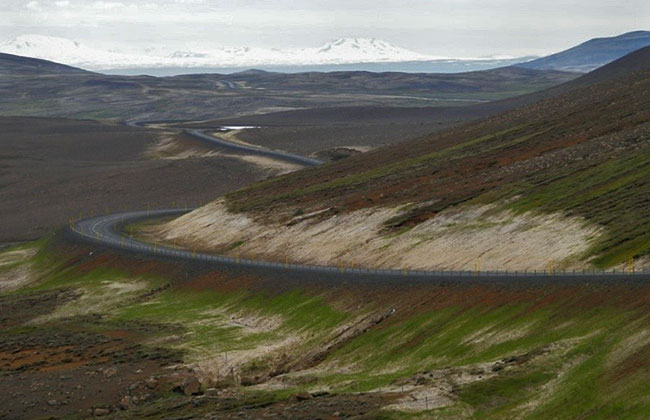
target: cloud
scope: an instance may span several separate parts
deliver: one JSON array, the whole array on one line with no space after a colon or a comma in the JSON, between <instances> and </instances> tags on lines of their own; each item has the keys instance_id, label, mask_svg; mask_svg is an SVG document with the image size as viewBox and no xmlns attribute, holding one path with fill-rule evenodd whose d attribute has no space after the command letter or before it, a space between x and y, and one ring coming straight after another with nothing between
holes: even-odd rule
<instances>
[{"instance_id":1,"label":"cloud","mask_svg":"<svg viewBox=\"0 0 650 420\"><path fill-rule=\"evenodd\" d=\"M35 11L41 11L42 9L39 2L37 1L29 1L26 5L25 7L28 9Z\"/></svg>"},{"instance_id":2,"label":"cloud","mask_svg":"<svg viewBox=\"0 0 650 420\"><path fill-rule=\"evenodd\" d=\"M99 10L112 10L126 7L127 6L123 3L119 2L101 1L94 1L96 2L92 3L91 8Z\"/></svg>"},{"instance_id":3,"label":"cloud","mask_svg":"<svg viewBox=\"0 0 650 420\"><path fill-rule=\"evenodd\" d=\"M34 33L86 40L118 49L138 44L184 45L200 41L214 45L285 47L313 46L338 37L373 37L383 39L413 50L434 55L466 56L539 54L556 51L597 36L608 36L636 29L650 29L650 2L646 0L551 0L544 2L536 0L339 0L18 0L1 0L0 42L24 33Z\"/></svg>"}]
</instances>

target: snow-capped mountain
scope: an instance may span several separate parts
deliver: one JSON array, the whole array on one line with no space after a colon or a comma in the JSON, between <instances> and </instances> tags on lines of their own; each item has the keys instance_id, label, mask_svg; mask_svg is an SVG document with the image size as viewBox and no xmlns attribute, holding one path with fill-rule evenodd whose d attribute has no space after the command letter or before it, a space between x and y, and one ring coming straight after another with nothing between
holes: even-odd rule
<instances>
[{"instance_id":1,"label":"snow-capped mountain","mask_svg":"<svg viewBox=\"0 0 650 420\"><path fill-rule=\"evenodd\" d=\"M395 46L383 40L360 38L343 38L316 48L284 49L233 47L196 46L181 50L165 50L157 47L135 52L119 52L96 49L68 39L38 35L22 35L0 45L0 52L44 59L92 70L101 69L153 68L166 67L249 67L269 65L322 65L360 63L385 63L450 59L445 57L428 56Z\"/></svg>"},{"instance_id":2,"label":"snow-capped mountain","mask_svg":"<svg viewBox=\"0 0 650 420\"><path fill-rule=\"evenodd\" d=\"M306 49L301 51L301 54L307 53L311 53L314 60L322 62L384 62L407 61L422 61L436 59L441 57L433 57L424 55L395 46L385 41L375 39L357 38L343 38L328 43L317 49Z\"/></svg>"}]
</instances>

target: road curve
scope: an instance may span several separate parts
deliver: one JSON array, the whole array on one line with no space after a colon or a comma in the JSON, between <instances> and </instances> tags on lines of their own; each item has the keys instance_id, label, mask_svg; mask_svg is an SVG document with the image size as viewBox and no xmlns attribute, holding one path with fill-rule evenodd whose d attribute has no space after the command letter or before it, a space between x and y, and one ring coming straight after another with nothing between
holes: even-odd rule
<instances>
[{"instance_id":1,"label":"road curve","mask_svg":"<svg viewBox=\"0 0 650 420\"><path fill-rule=\"evenodd\" d=\"M285 152L251 146L227 141L218 137L213 136L206 133L205 130L193 129L192 130L184 129L182 130L187 134L217 146L231 150L254 154L260 156L269 157L274 159L306 166L316 166L322 164L322 161L301 156Z\"/></svg>"},{"instance_id":2,"label":"road curve","mask_svg":"<svg viewBox=\"0 0 650 420\"><path fill-rule=\"evenodd\" d=\"M515 285L533 282L551 282L559 284L576 283L608 282L612 280L634 282L646 282L650 280L650 271L633 272L609 271L534 272L524 271L444 271L352 268L272 262L204 253L162 245L147 243L128 236L122 231L125 225L148 219L182 215L193 209L159 209L153 210L124 212L84 219L71 223L70 231L79 238L92 243L116 249L159 257L171 258L216 264L222 266L261 267L287 271L328 273L337 279L350 280L372 279L372 281L383 279L403 280L407 278L426 281L506 283ZM181 129L187 133L203 140L219 146L309 166L317 165L323 162L279 151L257 148L230 142L210 136L201 130ZM146 122L129 122L129 126L139 126Z\"/></svg>"},{"instance_id":3,"label":"road curve","mask_svg":"<svg viewBox=\"0 0 650 420\"><path fill-rule=\"evenodd\" d=\"M316 166L322 164L322 161L282 151L268 149L261 147L249 146L244 144L232 142L226 140L206 133L206 130L200 129L177 128L177 130L211 145L224 149L256 155L305 166ZM132 127L144 127L148 124L170 122L168 121L128 121L123 124ZM178 123L178 121L173 122Z\"/></svg>"},{"instance_id":4,"label":"road curve","mask_svg":"<svg viewBox=\"0 0 650 420\"><path fill-rule=\"evenodd\" d=\"M147 243L131 237L124 232L125 225L148 219L182 215L193 209L163 209L159 210L126 212L88 218L72 223L70 228L73 233L86 241L111 248L159 257L173 258L219 265L272 268L285 271L331 273L347 280L358 278L387 279L413 279L464 282L506 282L515 284L533 281L568 283L584 283L608 281L612 280L645 281L650 280L650 271L633 273L621 272L586 272L578 271L549 273L541 272L485 271L439 271L353 268L273 262L226 256L170 247L170 246Z\"/></svg>"}]
</instances>

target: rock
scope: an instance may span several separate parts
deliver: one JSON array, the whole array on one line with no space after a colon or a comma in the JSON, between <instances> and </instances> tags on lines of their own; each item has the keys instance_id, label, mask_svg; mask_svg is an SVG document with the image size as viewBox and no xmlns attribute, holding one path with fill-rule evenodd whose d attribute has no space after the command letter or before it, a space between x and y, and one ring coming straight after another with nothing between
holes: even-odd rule
<instances>
[{"instance_id":1,"label":"rock","mask_svg":"<svg viewBox=\"0 0 650 420\"><path fill-rule=\"evenodd\" d=\"M120 401L120 408L124 410L128 410L132 408L134 406L134 402L130 396L123 396Z\"/></svg>"},{"instance_id":2,"label":"rock","mask_svg":"<svg viewBox=\"0 0 650 420\"><path fill-rule=\"evenodd\" d=\"M110 378L115 376L117 373L117 369L114 367L110 367L103 370L103 373L106 378Z\"/></svg>"},{"instance_id":3,"label":"rock","mask_svg":"<svg viewBox=\"0 0 650 420\"><path fill-rule=\"evenodd\" d=\"M198 379L194 376L188 376L184 378L184 379L181 385L181 389L185 395L189 396L200 393L200 387L201 385Z\"/></svg>"},{"instance_id":4,"label":"rock","mask_svg":"<svg viewBox=\"0 0 650 420\"><path fill-rule=\"evenodd\" d=\"M95 408L93 411L93 415L98 417L107 415L111 412L107 409L103 408Z\"/></svg>"},{"instance_id":5,"label":"rock","mask_svg":"<svg viewBox=\"0 0 650 420\"><path fill-rule=\"evenodd\" d=\"M290 399L291 402L303 401L312 399L314 398L310 393L304 392L305 393L300 393L293 395Z\"/></svg>"},{"instance_id":6,"label":"rock","mask_svg":"<svg viewBox=\"0 0 650 420\"><path fill-rule=\"evenodd\" d=\"M154 389L157 387L158 383L158 382L155 378L151 377L145 380L145 385L150 389Z\"/></svg>"},{"instance_id":7,"label":"rock","mask_svg":"<svg viewBox=\"0 0 650 420\"><path fill-rule=\"evenodd\" d=\"M219 390L215 388L209 388L205 391L205 395L210 397L214 397L219 396Z\"/></svg>"},{"instance_id":8,"label":"rock","mask_svg":"<svg viewBox=\"0 0 650 420\"><path fill-rule=\"evenodd\" d=\"M141 384L138 382L134 382L136 383L132 383L128 388L129 391L133 391L138 388L138 386Z\"/></svg>"},{"instance_id":9,"label":"rock","mask_svg":"<svg viewBox=\"0 0 650 420\"><path fill-rule=\"evenodd\" d=\"M47 404L51 406L55 406L57 405L57 401L53 399L47 401Z\"/></svg>"}]
</instances>

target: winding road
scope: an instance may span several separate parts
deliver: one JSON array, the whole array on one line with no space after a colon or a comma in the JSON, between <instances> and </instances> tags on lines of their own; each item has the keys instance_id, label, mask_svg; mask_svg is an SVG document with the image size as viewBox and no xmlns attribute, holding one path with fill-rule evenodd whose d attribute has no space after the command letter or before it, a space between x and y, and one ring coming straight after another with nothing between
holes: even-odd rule
<instances>
[{"instance_id":1,"label":"winding road","mask_svg":"<svg viewBox=\"0 0 650 420\"><path fill-rule=\"evenodd\" d=\"M273 150L244 145L239 143L230 142L225 140L208 134L203 130L196 130L198 129L189 130L185 129L184 132L189 135L197 138L213 145L230 150L267 157L292 163L308 166L314 166L322 164L322 161L280 151Z\"/></svg>"},{"instance_id":2,"label":"winding road","mask_svg":"<svg viewBox=\"0 0 650 420\"><path fill-rule=\"evenodd\" d=\"M558 272L502 271L445 271L353 268L272 262L252 259L243 259L144 242L129 236L124 230L125 225L139 222L145 220L173 216L179 216L194 209L165 209L125 212L88 218L71 223L69 229L76 238L97 245L159 258L172 258L233 267L260 267L287 272L320 273L345 281L352 280L367 281L416 279L424 281L459 282L491 282L515 284L528 284L532 282L543 282L576 283L580 284L598 282L624 281L633 283L650 281L650 271L633 272L615 271L580 271ZM226 148L308 166L313 166L323 163L317 160L278 151L246 146L210 136L202 130L181 129L186 133L222 148ZM129 125L139 125L143 123L129 123Z\"/></svg>"}]
</instances>

